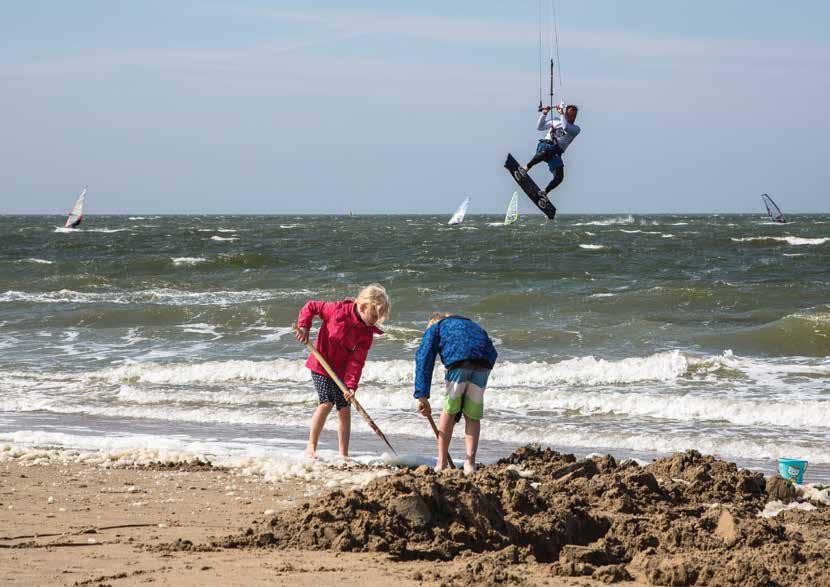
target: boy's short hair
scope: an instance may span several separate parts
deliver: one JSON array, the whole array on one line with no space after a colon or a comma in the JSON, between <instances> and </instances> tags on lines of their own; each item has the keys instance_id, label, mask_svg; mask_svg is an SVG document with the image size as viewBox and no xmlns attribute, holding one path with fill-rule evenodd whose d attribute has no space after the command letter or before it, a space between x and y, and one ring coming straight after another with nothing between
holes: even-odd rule
<instances>
[{"instance_id":1,"label":"boy's short hair","mask_svg":"<svg viewBox=\"0 0 830 587\"><path fill-rule=\"evenodd\" d=\"M355 299L355 303L359 306L363 304L369 305L373 312L375 319L375 323L382 324L389 316L391 308L391 303L388 295L384 287L376 282L363 288Z\"/></svg>"},{"instance_id":2,"label":"boy's short hair","mask_svg":"<svg viewBox=\"0 0 830 587\"><path fill-rule=\"evenodd\" d=\"M577 114L578 114L579 108L577 105L572 104L568 104L565 109L566 113L569 109L571 109Z\"/></svg>"},{"instance_id":3,"label":"boy's short hair","mask_svg":"<svg viewBox=\"0 0 830 587\"><path fill-rule=\"evenodd\" d=\"M433 312L430 316L427 323L427 328L431 327L435 323L447 317L452 315L448 313L437 312Z\"/></svg>"}]
</instances>

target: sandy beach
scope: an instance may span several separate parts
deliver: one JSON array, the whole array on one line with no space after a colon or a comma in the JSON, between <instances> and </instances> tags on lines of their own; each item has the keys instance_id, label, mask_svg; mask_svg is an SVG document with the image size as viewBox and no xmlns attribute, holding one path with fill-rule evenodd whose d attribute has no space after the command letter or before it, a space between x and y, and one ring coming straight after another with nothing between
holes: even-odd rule
<instances>
[{"instance_id":1,"label":"sandy beach","mask_svg":"<svg viewBox=\"0 0 830 587\"><path fill-rule=\"evenodd\" d=\"M488 466L469 478L457 473L437 474L427 467L383 471L359 483L330 488L330 482L297 478L268 482L263 477L201 463L157 464L126 468L8 459L0 466L0 564L4 584L23 585L245 584L446 585L493 584L559 585L642 584L766 584L798 584L796 577L811 577L814 585L829 580L830 508L823 504L827 491L798 496L765 480L762 476L695 453L680 454L645 467L607 457L579 460L549 450L521 449L500 464ZM772 498L793 499L791 509L771 518L757 516Z\"/></svg>"}]
</instances>

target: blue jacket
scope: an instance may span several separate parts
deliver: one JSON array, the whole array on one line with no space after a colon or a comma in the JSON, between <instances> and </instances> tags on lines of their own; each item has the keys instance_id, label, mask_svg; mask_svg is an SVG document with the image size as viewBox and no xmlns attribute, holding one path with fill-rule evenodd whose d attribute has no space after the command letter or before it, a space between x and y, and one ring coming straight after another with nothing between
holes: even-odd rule
<instances>
[{"instance_id":1,"label":"blue jacket","mask_svg":"<svg viewBox=\"0 0 830 587\"><path fill-rule=\"evenodd\" d=\"M461 361L482 361L492 368L497 358L497 352L486 331L472 320L458 316L449 316L434 324L425 331L419 348L416 354L415 389L414 398L429 397L436 356L440 354L441 360L445 367Z\"/></svg>"}]
</instances>

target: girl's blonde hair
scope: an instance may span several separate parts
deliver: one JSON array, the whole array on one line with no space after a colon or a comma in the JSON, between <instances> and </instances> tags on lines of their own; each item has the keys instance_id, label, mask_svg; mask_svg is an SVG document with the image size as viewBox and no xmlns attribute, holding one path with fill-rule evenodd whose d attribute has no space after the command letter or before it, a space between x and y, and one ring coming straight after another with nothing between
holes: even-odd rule
<instances>
[{"instance_id":1,"label":"girl's blonde hair","mask_svg":"<svg viewBox=\"0 0 830 587\"><path fill-rule=\"evenodd\" d=\"M437 312L433 312L430 316L427 323L427 328L431 327L432 325L441 320L452 315L453 314Z\"/></svg>"},{"instance_id":2,"label":"girl's blonde hair","mask_svg":"<svg viewBox=\"0 0 830 587\"><path fill-rule=\"evenodd\" d=\"M370 309L370 317L374 319L374 323L381 324L389 317L391 307L391 303L388 295L384 287L377 283L373 283L362 289L355 300L355 304L360 305L367 304Z\"/></svg>"}]
</instances>

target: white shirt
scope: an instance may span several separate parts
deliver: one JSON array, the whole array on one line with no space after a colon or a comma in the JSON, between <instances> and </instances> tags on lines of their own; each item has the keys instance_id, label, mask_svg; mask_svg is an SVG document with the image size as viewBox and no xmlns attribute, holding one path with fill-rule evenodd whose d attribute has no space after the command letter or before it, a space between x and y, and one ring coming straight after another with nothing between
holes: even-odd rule
<instances>
[{"instance_id":1,"label":"white shirt","mask_svg":"<svg viewBox=\"0 0 830 587\"><path fill-rule=\"evenodd\" d=\"M564 153L573 140L581 131L580 127L574 124L569 123L564 117L558 114L554 114L552 119L548 120L546 114L542 113L539 118L537 126L537 130L542 131L548 131L545 138L551 141L555 141Z\"/></svg>"}]
</instances>

